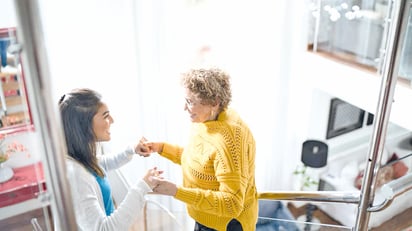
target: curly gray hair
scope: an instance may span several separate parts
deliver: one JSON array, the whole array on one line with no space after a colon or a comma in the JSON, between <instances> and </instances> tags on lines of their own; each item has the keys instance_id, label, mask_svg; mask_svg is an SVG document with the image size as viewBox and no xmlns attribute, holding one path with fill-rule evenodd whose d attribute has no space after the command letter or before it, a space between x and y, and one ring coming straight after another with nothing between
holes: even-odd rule
<instances>
[{"instance_id":1,"label":"curly gray hair","mask_svg":"<svg viewBox=\"0 0 412 231\"><path fill-rule=\"evenodd\" d=\"M182 74L182 85L187 89L198 97L203 105L215 105L217 101L220 103L219 110L223 110L226 109L231 101L232 94L231 92L230 77L227 73L222 70L218 68L214 68L206 69L201 68L199 69L192 69L187 72Z\"/></svg>"}]
</instances>

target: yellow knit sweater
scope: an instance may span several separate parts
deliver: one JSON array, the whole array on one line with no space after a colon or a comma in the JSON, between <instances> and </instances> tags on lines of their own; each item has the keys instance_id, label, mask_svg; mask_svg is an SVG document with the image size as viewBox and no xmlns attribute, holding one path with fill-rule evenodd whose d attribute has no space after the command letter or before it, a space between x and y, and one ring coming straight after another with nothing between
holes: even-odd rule
<instances>
[{"instance_id":1,"label":"yellow knit sweater","mask_svg":"<svg viewBox=\"0 0 412 231\"><path fill-rule=\"evenodd\" d=\"M176 163L181 165L183 176L183 186L179 186L175 198L186 203L189 215L198 222L208 227L221 231L226 230L227 223L234 218L238 220L245 231L255 230L258 213L257 192L255 184L255 141L248 127L241 119L235 111L229 109L220 113L217 120L203 123L193 123L192 132L188 145L184 148L174 145L165 143L161 155Z\"/></svg>"}]
</instances>

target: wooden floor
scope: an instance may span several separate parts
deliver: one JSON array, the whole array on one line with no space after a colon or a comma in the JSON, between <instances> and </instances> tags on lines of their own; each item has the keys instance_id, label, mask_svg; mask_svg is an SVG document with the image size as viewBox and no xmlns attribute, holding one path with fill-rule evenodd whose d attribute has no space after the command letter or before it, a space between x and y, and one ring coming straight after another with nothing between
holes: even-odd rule
<instances>
[{"instance_id":1,"label":"wooden floor","mask_svg":"<svg viewBox=\"0 0 412 231\"><path fill-rule=\"evenodd\" d=\"M378 227L370 229L370 231L401 231L408 227L412 226L412 208L409 208L402 213L387 221ZM312 215L318 219L319 219L320 223L325 224L337 225L341 225L340 223L332 218L321 210L317 208ZM296 207L292 204L288 202L288 207L291 212L294 216L296 218L306 213L306 206Z\"/></svg>"}]
</instances>

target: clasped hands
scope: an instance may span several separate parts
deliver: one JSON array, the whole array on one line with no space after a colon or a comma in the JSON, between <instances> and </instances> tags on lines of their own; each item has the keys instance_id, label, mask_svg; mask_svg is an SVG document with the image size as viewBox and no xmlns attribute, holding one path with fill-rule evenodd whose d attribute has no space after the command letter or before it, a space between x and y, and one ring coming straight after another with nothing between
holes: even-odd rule
<instances>
[{"instance_id":1,"label":"clasped hands","mask_svg":"<svg viewBox=\"0 0 412 231\"><path fill-rule=\"evenodd\" d=\"M163 174L163 170L158 170L157 167L153 167L155 168L149 169L147 173L143 179L150 187L153 191L154 193L159 194L173 196L175 196L177 192L177 188L176 184L165 179L164 178L161 174Z\"/></svg>"},{"instance_id":2,"label":"clasped hands","mask_svg":"<svg viewBox=\"0 0 412 231\"><path fill-rule=\"evenodd\" d=\"M160 153L163 149L163 143L157 142L150 142L144 137L142 137L139 142L135 145L135 152L141 156L146 157L147 157L151 155L151 153L156 152Z\"/></svg>"},{"instance_id":3,"label":"clasped hands","mask_svg":"<svg viewBox=\"0 0 412 231\"><path fill-rule=\"evenodd\" d=\"M162 175L164 171L162 170L158 170L156 166L155 168L149 169L147 173L143 179L152 189L154 193L164 195L175 196L177 192L177 188L176 184L165 179ZM142 156L147 157L153 152L158 152L164 147L159 143L153 143L147 142L147 140L143 137L135 148L136 153Z\"/></svg>"}]
</instances>

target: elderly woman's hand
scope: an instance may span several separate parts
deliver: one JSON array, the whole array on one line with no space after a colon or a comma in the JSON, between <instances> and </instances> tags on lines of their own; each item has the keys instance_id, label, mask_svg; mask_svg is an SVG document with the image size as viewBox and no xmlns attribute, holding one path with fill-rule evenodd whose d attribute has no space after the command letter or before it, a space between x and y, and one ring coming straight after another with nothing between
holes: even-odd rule
<instances>
[{"instance_id":1,"label":"elderly woman's hand","mask_svg":"<svg viewBox=\"0 0 412 231\"><path fill-rule=\"evenodd\" d=\"M153 187L153 192L159 194L173 196L175 196L177 192L177 188L176 184L173 183L169 181L162 178L163 179L159 179L157 183L159 184L154 188Z\"/></svg>"}]
</instances>

